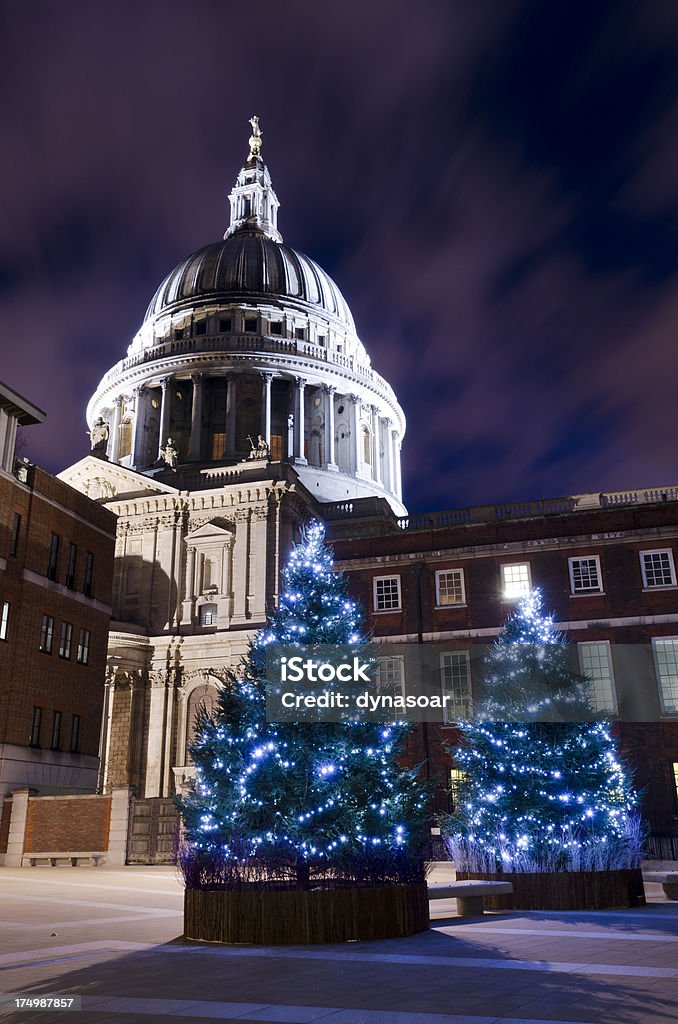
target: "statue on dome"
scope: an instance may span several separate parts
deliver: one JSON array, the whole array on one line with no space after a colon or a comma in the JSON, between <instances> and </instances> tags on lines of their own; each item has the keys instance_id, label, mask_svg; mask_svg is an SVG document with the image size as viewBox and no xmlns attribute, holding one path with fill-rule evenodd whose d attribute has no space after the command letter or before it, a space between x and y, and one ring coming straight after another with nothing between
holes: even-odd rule
<instances>
[{"instance_id":1,"label":"statue on dome","mask_svg":"<svg viewBox=\"0 0 678 1024\"><path fill-rule=\"evenodd\" d=\"M109 427L107 422L100 416L93 425L92 430L87 432L90 438L91 448L91 452L101 458L106 458L106 453L109 436Z\"/></svg>"},{"instance_id":2,"label":"statue on dome","mask_svg":"<svg viewBox=\"0 0 678 1024\"><path fill-rule=\"evenodd\" d=\"M270 447L261 434L258 434L256 445L249 434L248 439L250 442L251 450L248 456L248 460L255 460L270 459Z\"/></svg>"},{"instance_id":3,"label":"statue on dome","mask_svg":"<svg viewBox=\"0 0 678 1024\"><path fill-rule=\"evenodd\" d=\"M176 470L178 459L178 453L176 448L175 448L171 437L168 437L164 446L159 449L160 458L164 461L167 467L172 470Z\"/></svg>"},{"instance_id":4,"label":"statue on dome","mask_svg":"<svg viewBox=\"0 0 678 1024\"><path fill-rule=\"evenodd\" d=\"M249 144L250 150L248 160L261 159L262 133L259 127L259 119L256 114L249 120L252 127L252 133L249 139Z\"/></svg>"}]
</instances>

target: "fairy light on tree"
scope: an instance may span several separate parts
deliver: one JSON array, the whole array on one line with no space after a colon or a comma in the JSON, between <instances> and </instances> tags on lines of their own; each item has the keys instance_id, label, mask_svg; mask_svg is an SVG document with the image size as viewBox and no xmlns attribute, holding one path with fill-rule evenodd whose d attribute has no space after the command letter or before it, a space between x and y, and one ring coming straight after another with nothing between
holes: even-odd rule
<instances>
[{"instance_id":1,"label":"fairy light on tree","mask_svg":"<svg viewBox=\"0 0 678 1024\"><path fill-rule=\"evenodd\" d=\"M643 833L629 776L618 755L616 741L607 722L596 720L588 704L589 680L568 668L566 639L543 609L542 595L537 588L519 603L485 660L483 692L474 720L459 723L460 743L453 750L456 766L464 772L457 809L440 823L449 851L459 869L473 871L601 870L636 867L641 857Z\"/></svg>"},{"instance_id":2,"label":"fairy light on tree","mask_svg":"<svg viewBox=\"0 0 678 1024\"><path fill-rule=\"evenodd\" d=\"M204 871L208 863L225 884L239 885L254 877L276 884L289 880L301 888L330 877L373 884L422 880L421 848L427 824L427 800L416 771L402 768L397 759L409 726L339 722L266 722L265 667L268 646L348 645L357 652L368 649L358 605L349 598L344 577L335 571L331 550L324 544L324 527L316 521L304 530L301 543L295 546L284 569L278 608L270 614L267 625L254 639L239 675L225 678L214 715L200 720L191 752L197 769L194 791L179 801L188 843L181 860L185 873Z\"/></svg>"}]
</instances>

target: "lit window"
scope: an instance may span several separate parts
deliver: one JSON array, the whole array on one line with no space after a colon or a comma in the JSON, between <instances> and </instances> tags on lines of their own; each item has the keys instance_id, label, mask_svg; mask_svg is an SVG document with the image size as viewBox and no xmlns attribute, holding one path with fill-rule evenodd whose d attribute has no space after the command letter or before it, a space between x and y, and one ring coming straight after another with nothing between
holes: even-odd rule
<instances>
[{"instance_id":1,"label":"lit window","mask_svg":"<svg viewBox=\"0 0 678 1024\"><path fill-rule=\"evenodd\" d=\"M247 332L253 333L257 331L257 318L246 318L244 321L244 330Z\"/></svg>"},{"instance_id":2,"label":"lit window","mask_svg":"<svg viewBox=\"0 0 678 1024\"><path fill-rule=\"evenodd\" d=\"M72 632L73 628L72 624L64 621L61 624L59 648L59 657L66 659L70 659L71 654Z\"/></svg>"},{"instance_id":3,"label":"lit window","mask_svg":"<svg viewBox=\"0 0 678 1024\"><path fill-rule=\"evenodd\" d=\"M658 588L676 586L676 580L672 551L667 549L640 552L640 556L643 584L644 588Z\"/></svg>"},{"instance_id":4,"label":"lit window","mask_svg":"<svg viewBox=\"0 0 678 1024\"><path fill-rule=\"evenodd\" d=\"M50 746L52 750L58 750L60 745L60 741L61 721L62 715L61 711L54 711L53 716L51 742Z\"/></svg>"},{"instance_id":5,"label":"lit window","mask_svg":"<svg viewBox=\"0 0 678 1024\"><path fill-rule=\"evenodd\" d=\"M655 638L653 641L656 669L659 686L663 712L669 714L678 713L678 638Z\"/></svg>"},{"instance_id":6,"label":"lit window","mask_svg":"<svg viewBox=\"0 0 678 1024\"><path fill-rule=\"evenodd\" d=\"M83 589L83 595L90 597L92 596L93 573L94 557L91 552L87 552L86 556L85 571Z\"/></svg>"},{"instance_id":7,"label":"lit window","mask_svg":"<svg viewBox=\"0 0 678 1024\"><path fill-rule=\"evenodd\" d=\"M602 588L599 556L588 556L580 558L572 558L568 559L571 588L571 593L576 594L582 593L601 592Z\"/></svg>"},{"instance_id":8,"label":"lit window","mask_svg":"<svg viewBox=\"0 0 678 1024\"><path fill-rule=\"evenodd\" d=\"M0 608L0 640L7 640L9 615L10 611L10 603L5 601Z\"/></svg>"},{"instance_id":9,"label":"lit window","mask_svg":"<svg viewBox=\"0 0 678 1024\"><path fill-rule=\"evenodd\" d=\"M216 614L216 604L204 604L200 606L199 615L199 622L201 626L210 626L215 624Z\"/></svg>"},{"instance_id":10,"label":"lit window","mask_svg":"<svg viewBox=\"0 0 678 1024\"><path fill-rule=\"evenodd\" d=\"M449 697L445 704L443 720L447 725L470 717L471 710L470 660L468 651L457 651L440 654L440 664L441 686L443 697Z\"/></svg>"},{"instance_id":11,"label":"lit window","mask_svg":"<svg viewBox=\"0 0 678 1024\"><path fill-rule=\"evenodd\" d=\"M436 572L436 602L438 606L454 605L465 604L465 598L464 573L462 569L454 569Z\"/></svg>"},{"instance_id":12,"label":"lit window","mask_svg":"<svg viewBox=\"0 0 678 1024\"><path fill-rule=\"evenodd\" d=\"M376 577L373 581L374 610L378 612L382 611L399 610L401 606L400 593L400 576L392 576L390 577Z\"/></svg>"},{"instance_id":13,"label":"lit window","mask_svg":"<svg viewBox=\"0 0 678 1024\"><path fill-rule=\"evenodd\" d=\"M400 656L390 656L377 658L376 688L378 693L384 693L394 697L397 696L401 697L405 695L404 657Z\"/></svg>"},{"instance_id":14,"label":"lit window","mask_svg":"<svg viewBox=\"0 0 678 1024\"><path fill-rule=\"evenodd\" d=\"M450 769L449 788L451 807L452 812L456 811L459 806L461 798L463 785L467 780L467 774L462 770L454 768Z\"/></svg>"},{"instance_id":15,"label":"lit window","mask_svg":"<svg viewBox=\"0 0 678 1024\"><path fill-rule=\"evenodd\" d=\"M71 753L77 753L79 745L80 716L74 714L72 717L71 732L69 749Z\"/></svg>"},{"instance_id":16,"label":"lit window","mask_svg":"<svg viewBox=\"0 0 678 1024\"><path fill-rule=\"evenodd\" d=\"M601 712L615 712L617 708L610 644L608 640L596 642L585 642L577 644L581 671L592 683L592 701L594 709Z\"/></svg>"},{"instance_id":17,"label":"lit window","mask_svg":"<svg viewBox=\"0 0 678 1024\"><path fill-rule=\"evenodd\" d=\"M33 706L33 710L30 739L30 746L35 747L40 746L40 732L42 712L42 707Z\"/></svg>"},{"instance_id":18,"label":"lit window","mask_svg":"<svg viewBox=\"0 0 678 1024\"><path fill-rule=\"evenodd\" d=\"M76 654L76 661L80 664L87 665L89 658L90 636L90 631L86 629L80 629L77 649Z\"/></svg>"},{"instance_id":19,"label":"lit window","mask_svg":"<svg viewBox=\"0 0 678 1024\"><path fill-rule=\"evenodd\" d=\"M66 586L70 589L74 589L77 557L77 546L73 543L69 543L66 575L65 582Z\"/></svg>"},{"instance_id":20,"label":"lit window","mask_svg":"<svg viewBox=\"0 0 678 1024\"><path fill-rule=\"evenodd\" d=\"M43 615L42 619L40 644L39 649L45 653L51 653L54 627L54 620L52 616L47 615Z\"/></svg>"},{"instance_id":21,"label":"lit window","mask_svg":"<svg viewBox=\"0 0 678 1024\"><path fill-rule=\"evenodd\" d=\"M16 556L17 553L21 521L22 516L18 513L14 513L12 525L10 544L10 556Z\"/></svg>"},{"instance_id":22,"label":"lit window","mask_svg":"<svg viewBox=\"0 0 678 1024\"><path fill-rule=\"evenodd\" d=\"M513 600L528 595L531 589L530 568L528 563L516 563L501 566L502 590L504 599L509 600Z\"/></svg>"},{"instance_id":23,"label":"lit window","mask_svg":"<svg viewBox=\"0 0 678 1024\"><path fill-rule=\"evenodd\" d=\"M51 538L47 573L48 579L52 580L56 579L58 559L60 540L59 535L52 533Z\"/></svg>"}]
</instances>

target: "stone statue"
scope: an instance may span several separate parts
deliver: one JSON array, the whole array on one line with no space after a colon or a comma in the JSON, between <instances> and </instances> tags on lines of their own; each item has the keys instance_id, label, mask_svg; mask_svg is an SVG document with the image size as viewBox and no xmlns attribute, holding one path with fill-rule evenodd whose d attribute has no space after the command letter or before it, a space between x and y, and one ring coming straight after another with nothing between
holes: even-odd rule
<instances>
[{"instance_id":1,"label":"stone statue","mask_svg":"<svg viewBox=\"0 0 678 1024\"><path fill-rule=\"evenodd\" d=\"M252 127L252 134L249 139L249 144L250 150L248 160L258 159L261 157L262 133L259 127L259 117L255 115L249 120Z\"/></svg>"},{"instance_id":2,"label":"stone statue","mask_svg":"<svg viewBox=\"0 0 678 1024\"><path fill-rule=\"evenodd\" d=\"M176 470L178 459L178 453L174 445L171 437L168 437L165 445L159 449L160 457L165 463L169 469Z\"/></svg>"},{"instance_id":3,"label":"stone statue","mask_svg":"<svg viewBox=\"0 0 678 1024\"><path fill-rule=\"evenodd\" d=\"M260 433L257 439L256 445L248 434L251 448L248 459L252 460L257 459L266 459L270 458L270 449L268 444Z\"/></svg>"},{"instance_id":4,"label":"stone statue","mask_svg":"<svg viewBox=\"0 0 678 1024\"><path fill-rule=\"evenodd\" d=\"M107 422L100 416L93 425L92 430L87 432L90 438L91 446L91 451L102 457L106 457L106 453L109 435L109 427Z\"/></svg>"}]
</instances>

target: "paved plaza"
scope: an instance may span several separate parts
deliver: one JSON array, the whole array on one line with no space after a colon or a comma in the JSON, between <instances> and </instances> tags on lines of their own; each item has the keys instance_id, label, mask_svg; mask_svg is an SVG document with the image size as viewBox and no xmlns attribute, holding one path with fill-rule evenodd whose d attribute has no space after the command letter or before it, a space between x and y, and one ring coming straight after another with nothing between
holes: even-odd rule
<instances>
[{"instance_id":1,"label":"paved plaza","mask_svg":"<svg viewBox=\"0 0 678 1024\"><path fill-rule=\"evenodd\" d=\"M435 904L435 919L429 932L405 939L328 946L259 948L189 945L182 942L182 888L173 869L133 867L118 870L77 868L0 869L0 990L4 996L78 996L81 1010L14 1011L5 997L0 1021L54 1024L141 1024L170 1020L175 1024L211 1021L265 1021L295 1024L490 1024L494 1022L606 1022L610 1024L665 1024L678 1022L678 903L665 901L659 884L648 883L649 906L629 911L490 914L469 920L456 917L454 902Z\"/></svg>"}]
</instances>

